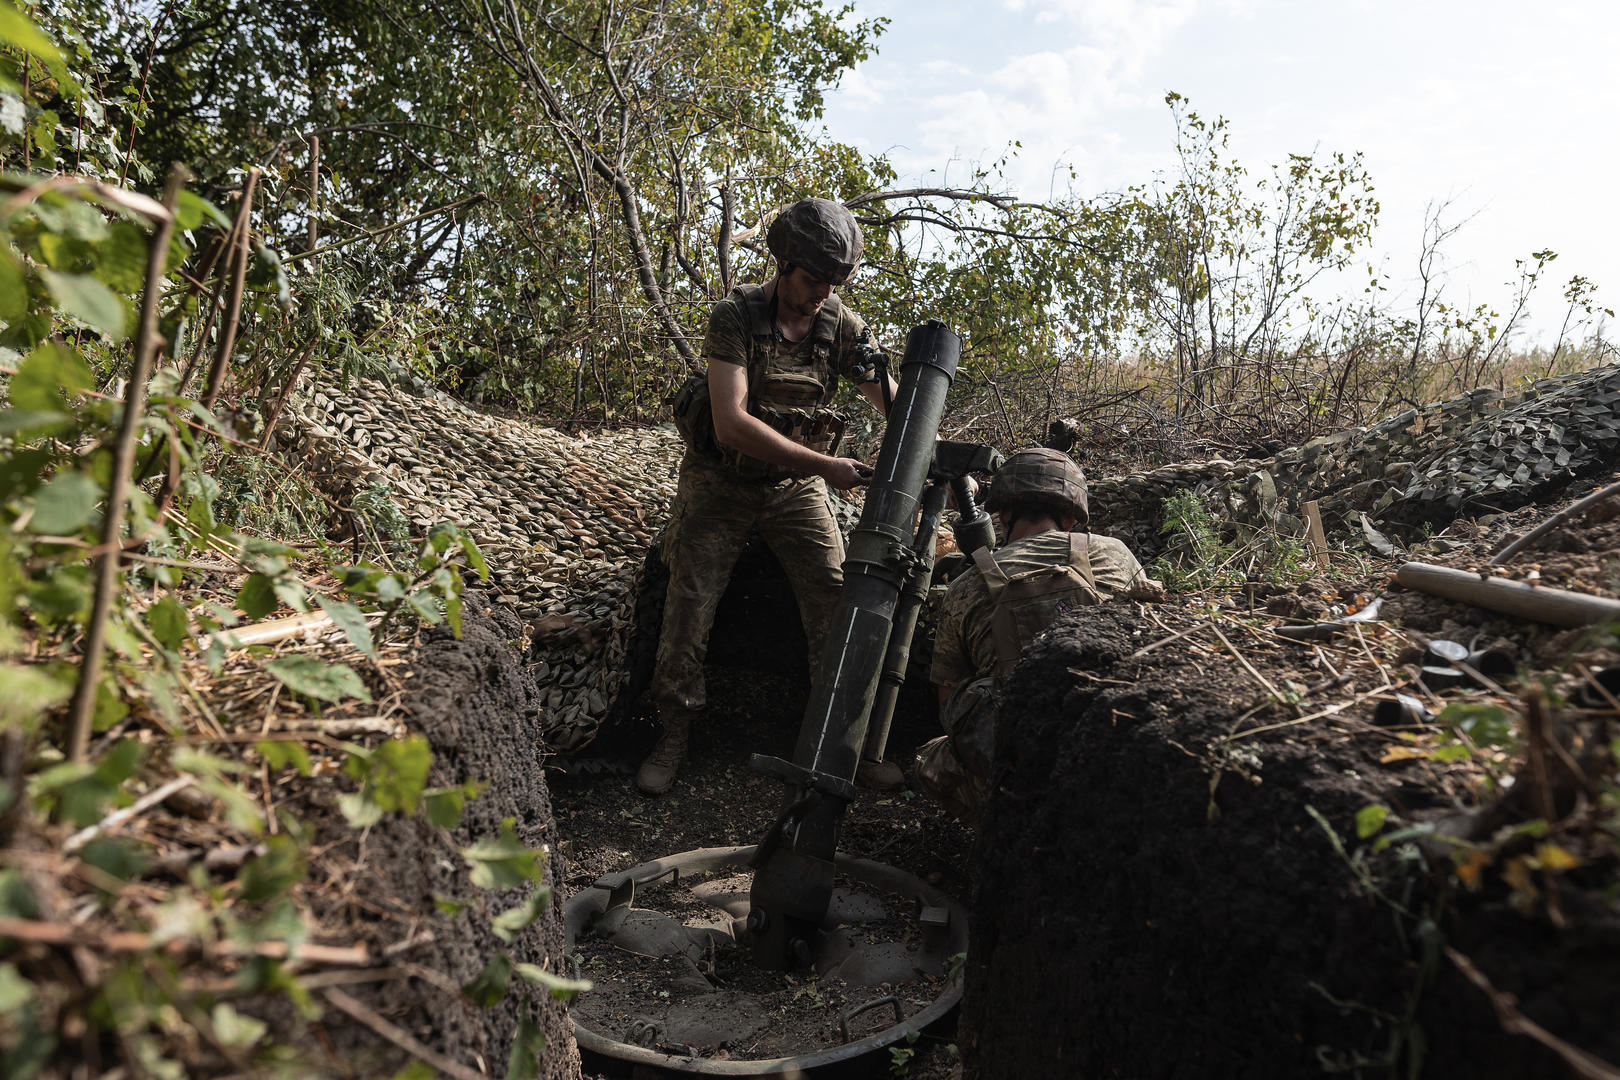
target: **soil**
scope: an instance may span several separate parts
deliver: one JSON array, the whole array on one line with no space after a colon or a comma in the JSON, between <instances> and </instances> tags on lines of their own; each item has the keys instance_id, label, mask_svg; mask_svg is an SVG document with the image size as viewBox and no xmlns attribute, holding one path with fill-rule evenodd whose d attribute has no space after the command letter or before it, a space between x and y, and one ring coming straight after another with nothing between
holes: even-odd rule
<instances>
[{"instance_id":1,"label":"soil","mask_svg":"<svg viewBox=\"0 0 1620 1080\"><path fill-rule=\"evenodd\" d=\"M289 805L312 831L311 849L320 853L327 880L313 882L311 903L324 926L343 925L345 939L366 943L373 955L392 957L397 968L426 974L348 989L364 1005L452 1060L504 1071L519 1019L525 1015L538 1024L548 1043L539 1074L547 1080L578 1080L578 1056L563 1005L515 980L505 999L484 1011L457 991L478 976L485 962L505 951L513 961L565 972L560 903L506 944L491 931L491 918L525 900L526 890L480 891L470 886L460 849L497 832L508 818L524 845L555 851L558 839L540 760L539 693L510 643L521 638L522 626L515 616L469 593L460 641L441 628L427 633L412 659L414 673L404 697L410 728L428 738L435 756L429 787L452 786L475 778L488 784L481 797L468 801L460 827L446 832L420 816L389 815L362 835L344 824L332 785L310 785ZM335 1023L342 1015L330 1010L320 1040L341 1067L334 1075L388 1076L408 1065L412 1060L391 1043L381 1043L359 1024ZM453 917L437 910L438 899L466 903ZM541 885L557 890L556 864L552 862Z\"/></svg>"},{"instance_id":2,"label":"soil","mask_svg":"<svg viewBox=\"0 0 1620 1080\"><path fill-rule=\"evenodd\" d=\"M896 1013L889 1007L851 1012L893 998L901 1017L914 1015L934 1002L945 989L944 974L913 976L910 960L893 961L918 945L921 936L915 903L897 895L878 893L839 876L832 909L842 915L840 936L868 959L868 974L847 980L831 970L818 978L816 971L780 972L761 968L724 932L732 917L704 897L747 893L752 875L727 872L682 879L679 885L662 882L636 893L630 943L624 937L586 936L576 947L583 972L596 986L573 1007L573 1018L597 1031L634 1042L637 1029L666 1052L723 1060L755 1060L808 1055L840 1046L842 1022L852 1040L892 1027ZM693 928L715 928L707 952L692 944L684 951L654 955L636 950L638 945L665 932L664 915Z\"/></svg>"}]
</instances>

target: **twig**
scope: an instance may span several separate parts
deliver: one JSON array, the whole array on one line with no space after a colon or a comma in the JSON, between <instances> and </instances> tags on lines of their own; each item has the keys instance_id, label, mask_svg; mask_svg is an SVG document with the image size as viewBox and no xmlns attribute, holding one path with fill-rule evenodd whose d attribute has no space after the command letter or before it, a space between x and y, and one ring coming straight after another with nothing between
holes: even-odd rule
<instances>
[{"instance_id":1,"label":"twig","mask_svg":"<svg viewBox=\"0 0 1620 1080\"><path fill-rule=\"evenodd\" d=\"M330 946L306 943L292 946L280 941L266 941L246 945L228 940L200 946L182 941L155 942L149 934L131 931L116 931L103 934L62 923L0 916L0 936L40 944L93 948L111 952L134 952L157 951L173 953L199 952L206 956L229 958L252 956L344 966L365 967L371 964L370 954L363 944L354 946Z\"/></svg>"},{"instance_id":2,"label":"twig","mask_svg":"<svg viewBox=\"0 0 1620 1080\"><path fill-rule=\"evenodd\" d=\"M1464 954L1448 944L1444 953L1462 975L1486 995L1491 1003L1504 1032L1527 1036L1558 1055L1582 1080L1620 1080L1620 1071L1607 1062L1557 1037L1523 1014L1514 995L1496 988L1489 978Z\"/></svg>"},{"instance_id":3,"label":"twig","mask_svg":"<svg viewBox=\"0 0 1620 1080\"><path fill-rule=\"evenodd\" d=\"M240 320L240 315L251 242L251 215L253 199L260 170L256 167L249 170L244 186L237 220L239 228L238 243L226 305L226 319L212 362L201 403L205 410L212 410L221 391L227 366L233 352Z\"/></svg>"},{"instance_id":4,"label":"twig","mask_svg":"<svg viewBox=\"0 0 1620 1080\"><path fill-rule=\"evenodd\" d=\"M69 759L82 760L90 740L94 709L103 666L103 654L112 602L119 587L120 556L118 544L124 523L126 494L130 483L136 440L144 410L148 379L159 345L158 314L170 239L174 225L174 210L189 173L179 165L170 170L163 201L167 216L159 220L149 244L147 272L132 366L114 452L113 467L101 537L104 552L98 559L94 599L86 631L81 672L71 705Z\"/></svg>"},{"instance_id":5,"label":"twig","mask_svg":"<svg viewBox=\"0 0 1620 1080\"><path fill-rule=\"evenodd\" d=\"M1202 622L1174 633L1168 637L1161 639L1143 647L1130 655L1127 659L1138 659L1160 648L1190 635L1210 625L1206 622Z\"/></svg>"},{"instance_id":6,"label":"twig","mask_svg":"<svg viewBox=\"0 0 1620 1080\"><path fill-rule=\"evenodd\" d=\"M479 192L472 195L424 212L405 220L316 248L286 256L282 261L287 264L334 251L364 240L372 239L429 218L489 198L485 193Z\"/></svg>"},{"instance_id":7,"label":"twig","mask_svg":"<svg viewBox=\"0 0 1620 1080\"><path fill-rule=\"evenodd\" d=\"M1501 565L1515 554L1540 538L1566 520L1597 503L1620 493L1620 482L1601 489L1554 514L1541 524L1508 545L1491 558L1487 565Z\"/></svg>"},{"instance_id":8,"label":"twig","mask_svg":"<svg viewBox=\"0 0 1620 1080\"><path fill-rule=\"evenodd\" d=\"M118 828L175 793L195 783L196 777L188 774L174 779L141 797L128 807L115 811L96 824L87 827L72 835L62 846L63 855L73 855L105 831Z\"/></svg>"},{"instance_id":9,"label":"twig","mask_svg":"<svg viewBox=\"0 0 1620 1080\"><path fill-rule=\"evenodd\" d=\"M485 1074L453 1060L420 1042L404 1030L341 990L334 987L325 989L323 996L340 1010L369 1027L376 1033L435 1069L458 1080L487 1080Z\"/></svg>"},{"instance_id":10,"label":"twig","mask_svg":"<svg viewBox=\"0 0 1620 1080\"><path fill-rule=\"evenodd\" d=\"M1262 675L1235 647L1215 623L1209 623L1210 627L1239 663L1270 695L1277 703L1285 703L1285 699L1273 684ZM1298 712L1297 704L1292 706Z\"/></svg>"},{"instance_id":11,"label":"twig","mask_svg":"<svg viewBox=\"0 0 1620 1080\"><path fill-rule=\"evenodd\" d=\"M282 720L271 727L269 731L316 731L333 735L345 735L375 733L382 734L393 734L399 730L401 722L381 716L340 719L296 719Z\"/></svg>"}]
</instances>

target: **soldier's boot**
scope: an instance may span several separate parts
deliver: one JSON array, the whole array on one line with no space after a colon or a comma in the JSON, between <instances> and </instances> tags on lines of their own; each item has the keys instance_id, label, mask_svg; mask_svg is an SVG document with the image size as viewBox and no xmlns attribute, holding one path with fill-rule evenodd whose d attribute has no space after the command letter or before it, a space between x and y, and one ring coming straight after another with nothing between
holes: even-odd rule
<instances>
[{"instance_id":1,"label":"soldier's boot","mask_svg":"<svg viewBox=\"0 0 1620 1080\"><path fill-rule=\"evenodd\" d=\"M900 765L892 761L871 759L862 757L859 762L855 776L856 784L868 790L883 792L900 790L906 786L905 774Z\"/></svg>"},{"instance_id":2,"label":"soldier's boot","mask_svg":"<svg viewBox=\"0 0 1620 1080\"><path fill-rule=\"evenodd\" d=\"M663 719L664 731L638 769L635 781L637 789L648 795L662 795L670 789L686 754L689 736L690 718L686 716L674 716Z\"/></svg>"}]
</instances>

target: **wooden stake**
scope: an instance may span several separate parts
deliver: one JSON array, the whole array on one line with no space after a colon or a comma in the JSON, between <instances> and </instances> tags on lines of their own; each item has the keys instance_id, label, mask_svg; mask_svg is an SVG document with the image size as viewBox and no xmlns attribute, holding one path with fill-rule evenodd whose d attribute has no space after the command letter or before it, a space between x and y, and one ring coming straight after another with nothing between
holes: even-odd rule
<instances>
[{"instance_id":1,"label":"wooden stake","mask_svg":"<svg viewBox=\"0 0 1620 1080\"><path fill-rule=\"evenodd\" d=\"M1330 569L1328 548L1317 499L1303 503L1302 510L1308 524L1308 535L1311 551L1320 569L1324 571Z\"/></svg>"}]
</instances>

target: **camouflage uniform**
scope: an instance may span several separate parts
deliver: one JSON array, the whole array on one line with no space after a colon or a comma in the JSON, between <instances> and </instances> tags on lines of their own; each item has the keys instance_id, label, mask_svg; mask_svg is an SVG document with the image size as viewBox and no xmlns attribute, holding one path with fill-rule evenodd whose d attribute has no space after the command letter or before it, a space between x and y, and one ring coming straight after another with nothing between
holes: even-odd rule
<instances>
[{"instance_id":1,"label":"camouflage uniform","mask_svg":"<svg viewBox=\"0 0 1620 1080\"><path fill-rule=\"evenodd\" d=\"M796 594L809 647L812 677L819 666L821 647L842 580L843 540L830 507L824 479L790 474L729 452L712 455L689 449L682 461L678 489L662 555L671 570L651 695L665 721L701 714L706 705L703 665L714 615L742 547L756 529L780 561ZM857 345L868 339L864 322L832 297L826 303L837 323L830 347L809 335L802 343L776 339L763 342L752 331L747 301L737 292L712 308L703 348L706 362L750 366L751 412L756 404L774 407L782 416L812 413L832 400L840 374L853 374ZM755 379L755 369L762 365L764 378Z\"/></svg>"},{"instance_id":2,"label":"camouflage uniform","mask_svg":"<svg viewBox=\"0 0 1620 1080\"><path fill-rule=\"evenodd\" d=\"M935 617L935 648L930 675L934 684L957 686L940 710L946 734L919 747L916 772L918 787L941 801L954 816L975 823L983 809L994 746L994 722L999 703L999 678L1011 665L996 646L997 607L983 569L974 566L952 583ZM1089 588L1077 596L1056 594L1048 601L1034 600L1020 619L1017 646L1027 646L1026 631L1049 624L1074 604L1082 605L1116 598L1163 599L1163 585L1148 576L1124 543L1110 537L1053 530L1022 538L987 555L1008 579L1084 560Z\"/></svg>"}]
</instances>

